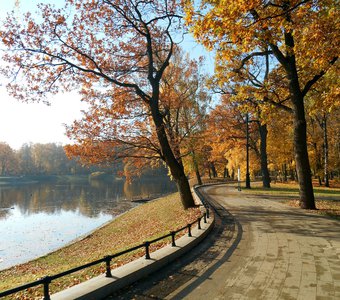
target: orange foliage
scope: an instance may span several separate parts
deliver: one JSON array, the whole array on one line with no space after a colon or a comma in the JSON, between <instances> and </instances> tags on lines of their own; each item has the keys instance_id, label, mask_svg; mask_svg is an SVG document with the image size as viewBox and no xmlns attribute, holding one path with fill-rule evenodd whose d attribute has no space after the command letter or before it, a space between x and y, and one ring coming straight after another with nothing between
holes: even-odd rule
<instances>
[{"instance_id":1,"label":"orange foliage","mask_svg":"<svg viewBox=\"0 0 340 300\"><path fill-rule=\"evenodd\" d=\"M5 61L11 63L2 70L8 76L18 80L8 86L9 91L17 98L24 101L37 101L46 99L48 95L75 89L81 90L83 100L89 103L90 108L81 121L76 121L68 130L68 134L77 144L66 148L70 156L79 155L82 160L89 163L129 157L135 161L139 169L143 163L139 160L161 159L166 162L174 178L179 184L184 205L188 207L195 205L182 166L173 152L165 128L165 112L161 110L160 95L160 84L174 51L175 45L175 35L184 28L181 23L180 8L175 0L141 2L121 0L94 1L90 0L65 0L65 8L57 9L50 5L39 4L40 15L39 19L28 13L20 23L14 15L9 16L0 32L0 39L10 51L4 57Z\"/></svg>"}]
</instances>

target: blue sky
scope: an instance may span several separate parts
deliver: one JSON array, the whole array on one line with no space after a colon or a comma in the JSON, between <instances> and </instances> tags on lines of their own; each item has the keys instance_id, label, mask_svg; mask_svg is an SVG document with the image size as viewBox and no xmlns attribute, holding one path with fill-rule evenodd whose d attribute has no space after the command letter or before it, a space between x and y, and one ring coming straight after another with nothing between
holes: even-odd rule
<instances>
[{"instance_id":1,"label":"blue sky","mask_svg":"<svg viewBox=\"0 0 340 300\"><path fill-rule=\"evenodd\" d=\"M73 120L79 119L81 115L80 111L85 108L84 104L80 102L80 98L75 92L66 94L57 95L51 99L51 105L47 106L42 103L22 103L9 96L3 85L4 81L0 76L0 142L7 142L12 148L16 149L20 148L22 144L31 142L36 143L47 143L52 142L65 144L69 142L65 134L65 130L63 124L71 124ZM64 0L20 0L19 7L15 8L15 0L0 0L0 19L5 18L6 13L14 9L17 11L18 16L23 13L29 10L34 12L38 3L52 3L58 6L63 6ZM196 44L193 39L188 37L183 46L194 58L201 55L204 51L202 46ZM205 53L207 57L206 62L206 67L209 71L213 71L213 55ZM0 64L2 52L0 47Z\"/></svg>"}]
</instances>

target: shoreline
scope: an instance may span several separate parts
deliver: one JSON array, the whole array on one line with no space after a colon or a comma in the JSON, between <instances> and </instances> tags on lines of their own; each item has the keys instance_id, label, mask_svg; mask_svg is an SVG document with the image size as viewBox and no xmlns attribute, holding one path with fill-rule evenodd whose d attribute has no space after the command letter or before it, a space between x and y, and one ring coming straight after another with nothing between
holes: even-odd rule
<instances>
[{"instance_id":1,"label":"shoreline","mask_svg":"<svg viewBox=\"0 0 340 300\"><path fill-rule=\"evenodd\" d=\"M100 180L94 179L89 181L88 176L72 176L72 179L64 176L58 176L58 181L55 176L53 181L47 179L35 184L30 184L32 177L10 177L0 177L0 182L7 184L0 186L1 193L0 206L0 230L3 234L1 239L5 242L0 242L0 260L0 271L22 264L46 255L84 238L116 218L138 205L138 204L124 199L131 195L143 195L148 192L153 195L161 192L166 193L173 188L167 179L157 182L145 180L139 180L134 184L127 186L124 182L113 180L113 176L106 176L106 179ZM23 182L18 183L19 179Z\"/></svg>"},{"instance_id":2,"label":"shoreline","mask_svg":"<svg viewBox=\"0 0 340 300\"><path fill-rule=\"evenodd\" d=\"M112 215L112 218L91 230L75 238L61 246L44 254L38 256L32 259L27 259L29 260L7 267L6 266L3 270L1 267L1 256L0 259L0 273L9 269L14 268L21 265L29 263L34 263L34 261L38 260L54 253L66 247L68 247L87 238L97 231L109 225L113 222L119 217L120 217L129 212L135 209L145 203L139 202L135 202L136 206L129 209L117 215ZM2 210L7 210L14 209L11 207L9 208L0 208L0 213L1 211ZM157 199L164 197L162 196L158 197L147 202L157 201ZM168 194L167 194L163 196L170 195Z\"/></svg>"},{"instance_id":3,"label":"shoreline","mask_svg":"<svg viewBox=\"0 0 340 300\"><path fill-rule=\"evenodd\" d=\"M200 212L198 209L194 209L186 211L182 208L178 193L175 193L168 196L151 201L142 205L138 205L120 215L85 235L77 239L65 246L33 260L0 271L0 290L6 290L38 279L45 276L52 275L97 259L109 254L115 253L134 246L154 237L163 235L176 228L180 228L190 220L195 220ZM101 269L89 269L88 271L80 274L78 279L74 282L67 278L63 278L54 288L54 292L71 286L76 283L84 281L101 273ZM137 252L125 257L121 257L112 263L113 266L118 267L144 254ZM154 247L153 251L160 247L164 246L167 242L163 242ZM139 225L143 222L143 226Z\"/></svg>"}]
</instances>

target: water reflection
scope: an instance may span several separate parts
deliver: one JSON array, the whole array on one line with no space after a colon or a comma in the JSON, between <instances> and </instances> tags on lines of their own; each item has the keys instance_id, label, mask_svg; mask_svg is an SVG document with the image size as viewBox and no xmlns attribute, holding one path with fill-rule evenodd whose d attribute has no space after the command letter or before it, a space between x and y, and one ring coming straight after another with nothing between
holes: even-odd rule
<instances>
[{"instance_id":1,"label":"water reflection","mask_svg":"<svg viewBox=\"0 0 340 300\"><path fill-rule=\"evenodd\" d=\"M58 182L44 182L20 185L0 186L0 219L7 216L10 208L17 206L20 211L23 215L41 212L52 214L60 213L60 211L79 211L83 216L94 217L103 212L116 214L116 206L131 206L131 200L137 197L146 198L155 195L175 191L174 184L166 178L157 178L157 183L152 179L139 179L130 184L122 180L118 180L111 176L101 179L89 179L86 177L78 177L70 181Z\"/></svg>"},{"instance_id":2,"label":"water reflection","mask_svg":"<svg viewBox=\"0 0 340 300\"><path fill-rule=\"evenodd\" d=\"M154 195L175 191L175 186L166 178L157 178L157 182L151 179L141 179L129 184L122 180L117 180L110 176L103 179L74 178L67 181L44 182L28 184L0 186L0 270L19 263L38 257L56 249L68 243L74 239L92 230L113 218L112 217L130 209L137 204L129 201L137 197L146 198Z\"/></svg>"}]
</instances>

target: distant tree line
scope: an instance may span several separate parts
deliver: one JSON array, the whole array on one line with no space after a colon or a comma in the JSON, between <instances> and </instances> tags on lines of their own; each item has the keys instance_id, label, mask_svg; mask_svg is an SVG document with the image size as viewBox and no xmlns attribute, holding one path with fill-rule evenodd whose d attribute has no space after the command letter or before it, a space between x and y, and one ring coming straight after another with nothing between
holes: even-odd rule
<instances>
[{"instance_id":1,"label":"distant tree line","mask_svg":"<svg viewBox=\"0 0 340 300\"><path fill-rule=\"evenodd\" d=\"M88 174L99 171L112 172L114 168L103 167L98 165L86 166L81 165L77 160L68 158L65 153L62 145L52 143L44 144L36 143L25 144L18 150L14 150L6 142L0 142L0 176L25 175L63 175L67 174L80 175Z\"/></svg>"}]
</instances>

